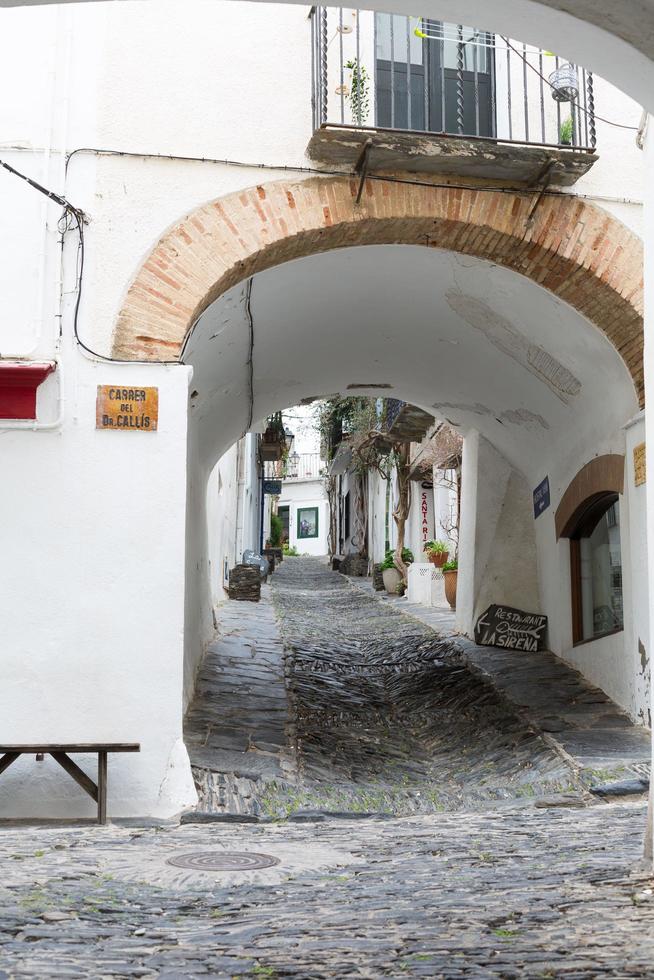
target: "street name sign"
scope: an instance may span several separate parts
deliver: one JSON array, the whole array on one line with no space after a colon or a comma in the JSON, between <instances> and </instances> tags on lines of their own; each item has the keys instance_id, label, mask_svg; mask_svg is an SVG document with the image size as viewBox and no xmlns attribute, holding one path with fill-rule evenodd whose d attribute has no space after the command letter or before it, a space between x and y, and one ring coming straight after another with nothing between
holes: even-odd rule
<instances>
[{"instance_id":1,"label":"street name sign","mask_svg":"<svg viewBox=\"0 0 654 980\"><path fill-rule=\"evenodd\" d=\"M96 404L96 428L127 431L155 432L158 425L158 387L129 387L109 385L98 385Z\"/></svg>"},{"instance_id":2,"label":"street name sign","mask_svg":"<svg viewBox=\"0 0 654 980\"><path fill-rule=\"evenodd\" d=\"M533 492L534 519L538 518L550 505L550 492L549 479L546 475L544 479Z\"/></svg>"},{"instance_id":3,"label":"street name sign","mask_svg":"<svg viewBox=\"0 0 654 980\"><path fill-rule=\"evenodd\" d=\"M633 451L634 467L634 478L635 486L640 486L646 483L646 445L644 442L634 447Z\"/></svg>"},{"instance_id":4,"label":"street name sign","mask_svg":"<svg viewBox=\"0 0 654 980\"><path fill-rule=\"evenodd\" d=\"M486 645L531 652L535 652L541 647L547 625L547 616L525 612L515 608L493 604L479 617L475 629L475 642L480 645Z\"/></svg>"}]
</instances>

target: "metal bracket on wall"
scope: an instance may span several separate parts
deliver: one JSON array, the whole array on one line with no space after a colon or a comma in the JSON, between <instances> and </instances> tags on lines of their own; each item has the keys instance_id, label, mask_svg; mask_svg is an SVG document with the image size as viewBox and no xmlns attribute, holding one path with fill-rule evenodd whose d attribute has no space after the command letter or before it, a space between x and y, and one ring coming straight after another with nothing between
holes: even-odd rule
<instances>
[{"instance_id":1,"label":"metal bracket on wall","mask_svg":"<svg viewBox=\"0 0 654 980\"><path fill-rule=\"evenodd\" d=\"M364 144L355 165L355 173L360 174L360 179L356 199L357 206L360 202L368 171L370 150L372 146L372 138L367 138Z\"/></svg>"},{"instance_id":2,"label":"metal bracket on wall","mask_svg":"<svg viewBox=\"0 0 654 980\"><path fill-rule=\"evenodd\" d=\"M529 187L534 187L539 186L539 191L526 219L526 226L529 227L533 220L536 210L552 179L552 171L555 161L550 158L543 166L534 180L530 182Z\"/></svg>"}]
</instances>

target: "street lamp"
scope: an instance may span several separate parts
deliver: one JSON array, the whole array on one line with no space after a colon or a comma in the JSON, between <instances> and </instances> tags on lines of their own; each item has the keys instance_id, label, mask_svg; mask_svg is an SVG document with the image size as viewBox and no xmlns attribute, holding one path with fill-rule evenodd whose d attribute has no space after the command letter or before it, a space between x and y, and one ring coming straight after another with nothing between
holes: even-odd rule
<instances>
[{"instance_id":1,"label":"street lamp","mask_svg":"<svg viewBox=\"0 0 654 980\"><path fill-rule=\"evenodd\" d=\"M299 454L295 450L288 456L288 465L287 476L290 478L296 478L298 474L300 458Z\"/></svg>"}]
</instances>

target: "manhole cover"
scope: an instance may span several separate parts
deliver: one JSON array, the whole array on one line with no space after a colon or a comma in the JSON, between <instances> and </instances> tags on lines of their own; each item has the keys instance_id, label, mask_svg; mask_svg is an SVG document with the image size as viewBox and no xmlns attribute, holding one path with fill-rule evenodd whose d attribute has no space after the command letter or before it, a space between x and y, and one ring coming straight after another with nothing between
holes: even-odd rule
<instances>
[{"instance_id":1,"label":"manhole cover","mask_svg":"<svg viewBox=\"0 0 654 980\"><path fill-rule=\"evenodd\" d=\"M167 864L177 867L202 871L246 871L257 870L272 867L279 864L279 859L266 854L259 853L228 851L205 851L178 855L167 859Z\"/></svg>"}]
</instances>

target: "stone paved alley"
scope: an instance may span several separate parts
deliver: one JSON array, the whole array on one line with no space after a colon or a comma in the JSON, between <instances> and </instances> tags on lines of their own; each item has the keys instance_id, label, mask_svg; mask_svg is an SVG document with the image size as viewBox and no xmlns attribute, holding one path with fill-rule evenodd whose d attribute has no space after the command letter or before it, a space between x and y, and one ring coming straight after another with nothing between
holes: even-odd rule
<instances>
[{"instance_id":1,"label":"stone paved alley","mask_svg":"<svg viewBox=\"0 0 654 980\"><path fill-rule=\"evenodd\" d=\"M473 669L457 643L400 612L399 604L376 599L314 559L285 560L261 604L229 603L221 611L221 628L200 673L197 696L187 719L187 737L204 811L165 826L5 826L0 829L0 977L296 977L300 978L381 977L653 977L654 971L654 882L641 863L646 806L642 797L609 805L586 791L597 780L644 774L639 742L607 771L581 766ZM219 872L183 869L169 861L191 853L226 850L269 855L276 863L262 870ZM581 702L586 723L626 725L616 708L587 688Z\"/></svg>"}]
</instances>

